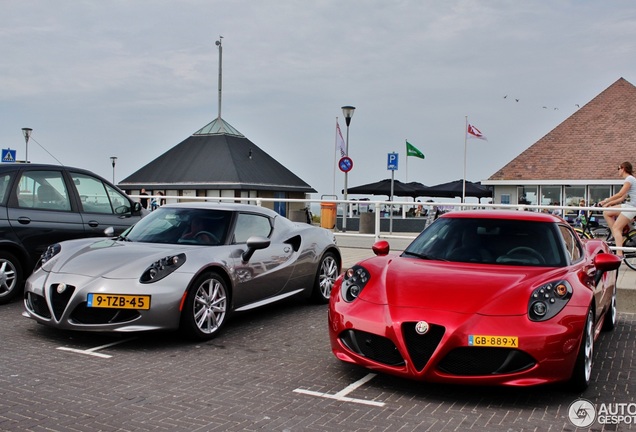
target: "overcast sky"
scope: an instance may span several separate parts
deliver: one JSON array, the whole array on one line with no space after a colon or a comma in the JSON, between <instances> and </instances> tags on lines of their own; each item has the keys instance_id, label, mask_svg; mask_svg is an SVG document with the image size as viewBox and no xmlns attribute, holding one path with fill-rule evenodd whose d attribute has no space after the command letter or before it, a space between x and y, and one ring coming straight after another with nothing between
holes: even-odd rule
<instances>
[{"instance_id":1,"label":"overcast sky","mask_svg":"<svg viewBox=\"0 0 636 432\"><path fill-rule=\"evenodd\" d=\"M600 1L568 0L433 1L429 0L277 0L273 1L159 0L97 1L0 0L0 148L17 149L17 159L24 159L26 149L21 127L34 129L28 150L29 161L84 167L112 180L111 156L117 156L116 183L138 170L214 119L218 112L218 49L214 43L223 35L223 119L318 191L315 197L337 193L340 197L345 175L334 169L336 116L346 134L341 105L356 106L349 131L349 154L354 163L348 182L350 187L392 177L387 168L387 153L398 152L400 160L395 179L432 185L463 178L465 120L480 129L489 141L468 140L467 180L478 181L486 179L568 117L621 77L636 85L636 3L632 0ZM426 155L425 160L405 156L406 139ZM588 155L572 155L572 162Z\"/></svg>"}]
</instances>

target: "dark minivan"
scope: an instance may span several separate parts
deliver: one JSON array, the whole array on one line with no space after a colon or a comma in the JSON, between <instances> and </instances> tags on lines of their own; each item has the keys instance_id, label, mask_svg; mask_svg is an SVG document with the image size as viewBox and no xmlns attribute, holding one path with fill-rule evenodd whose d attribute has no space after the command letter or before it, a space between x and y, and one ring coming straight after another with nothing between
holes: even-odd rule
<instances>
[{"instance_id":1,"label":"dark minivan","mask_svg":"<svg viewBox=\"0 0 636 432\"><path fill-rule=\"evenodd\" d=\"M60 241L78 238L104 236L106 227L114 227L115 234L119 234L142 218L142 207L115 186L96 174L83 169L54 165L23 163L0 163L0 304L5 304L22 292L24 281L31 273L41 255L49 245Z\"/></svg>"}]
</instances>

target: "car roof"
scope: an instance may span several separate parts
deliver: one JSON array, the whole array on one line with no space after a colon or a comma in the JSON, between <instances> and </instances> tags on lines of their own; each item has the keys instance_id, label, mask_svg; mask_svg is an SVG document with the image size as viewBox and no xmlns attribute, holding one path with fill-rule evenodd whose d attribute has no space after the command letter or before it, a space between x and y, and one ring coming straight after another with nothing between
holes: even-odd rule
<instances>
[{"instance_id":1,"label":"car roof","mask_svg":"<svg viewBox=\"0 0 636 432\"><path fill-rule=\"evenodd\" d=\"M0 172L13 170L25 168L32 169L43 169L70 170L87 173L94 175L96 174L87 169L74 167L70 166L50 164L34 163L4 163L0 164Z\"/></svg>"},{"instance_id":2,"label":"car roof","mask_svg":"<svg viewBox=\"0 0 636 432\"><path fill-rule=\"evenodd\" d=\"M178 203L165 204L160 208L180 208L203 209L210 210L210 209L226 211L244 211L261 213L271 217L281 216L272 210L264 207L254 205L237 203L217 202L182 202Z\"/></svg>"},{"instance_id":3,"label":"car roof","mask_svg":"<svg viewBox=\"0 0 636 432\"><path fill-rule=\"evenodd\" d=\"M440 218L465 218L488 219L503 219L524 221L556 223L563 222L563 219L557 216L547 213L530 211L512 210L458 210L445 213L440 216Z\"/></svg>"}]
</instances>

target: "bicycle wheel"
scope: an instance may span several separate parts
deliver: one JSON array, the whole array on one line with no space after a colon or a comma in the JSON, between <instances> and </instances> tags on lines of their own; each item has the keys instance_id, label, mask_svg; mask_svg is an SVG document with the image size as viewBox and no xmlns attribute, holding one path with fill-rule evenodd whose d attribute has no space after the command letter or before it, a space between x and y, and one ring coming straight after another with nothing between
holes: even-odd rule
<instances>
[{"instance_id":1,"label":"bicycle wheel","mask_svg":"<svg viewBox=\"0 0 636 432\"><path fill-rule=\"evenodd\" d=\"M623 251L624 256L623 260L626 265L632 270L636 270L636 251L628 251ZM626 236L623 243L623 247L636 248L636 230L631 230Z\"/></svg>"},{"instance_id":2,"label":"bicycle wheel","mask_svg":"<svg viewBox=\"0 0 636 432\"><path fill-rule=\"evenodd\" d=\"M589 239L593 238L591 234L590 236L590 233L583 229L579 227L575 227L574 230L579 236L580 238L585 239Z\"/></svg>"}]
</instances>

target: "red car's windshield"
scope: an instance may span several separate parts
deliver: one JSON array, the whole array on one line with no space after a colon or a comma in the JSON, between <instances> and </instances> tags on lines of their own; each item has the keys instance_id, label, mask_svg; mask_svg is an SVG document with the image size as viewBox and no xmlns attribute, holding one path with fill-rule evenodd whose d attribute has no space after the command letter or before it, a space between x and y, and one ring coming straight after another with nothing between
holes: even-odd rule
<instances>
[{"instance_id":1,"label":"red car's windshield","mask_svg":"<svg viewBox=\"0 0 636 432\"><path fill-rule=\"evenodd\" d=\"M406 248L404 256L416 256L448 261L485 263L492 264L561 267L567 265L562 238L557 227L554 223L504 219L474 218L442 218L437 220Z\"/></svg>"}]
</instances>

